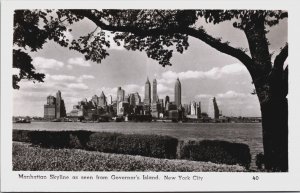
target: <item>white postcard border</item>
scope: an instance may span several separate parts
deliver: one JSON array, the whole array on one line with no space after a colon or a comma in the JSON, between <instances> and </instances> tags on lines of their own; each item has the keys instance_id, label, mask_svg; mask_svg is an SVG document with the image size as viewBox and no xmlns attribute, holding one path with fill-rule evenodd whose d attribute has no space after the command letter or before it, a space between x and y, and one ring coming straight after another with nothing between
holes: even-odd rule
<instances>
[{"instance_id":1,"label":"white postcard border","mask_svg":"<svg viewBox=\"0 0 300 193\"><path fill-rule=\"evenodd\" d=\"M148 191L259 191L300 191L300 156L299 152L300 126L298 119L300 106L300 94L299 89L300 77L299 52L300 54L299 5L296 0L285 1L283 0L249 0L245 1L233 0L222 1L220 0L188 1L140 1L130 0L122 1L118 0L106 1L66 1L2 1L1 8L1 191L11 192L12 191L46 191L50 192L65 191L78 191L85 192L92 191L97 192L106 191L112 191L116 192L123 191L129 192ZM83 9L94 8L98 6L100 8L128 9L130 8L148 8L173 9L178 8L183 9L193 9L197 8L206 9L283 9L288 10L289 16L288 20L289 58L289 93L288 97L289 101L289 172L285 173L260 173L194 172L187 173L183 172L53 172L22 172L12 171L12 98L12 79L11 75L12 53L13 15L13 9L51 8L52 9L56 8L67 9L72 8ZM111 177L112 175L125 176L159 175L161 180L150 181L138 180L31 180L19 179L18 174L31 175L64 175L93 176L98 175ZM181 180L169 181L163 180L164 175L175 176L204 176L203 181L196 180L188 181L179 181ZM254 176L258 176L260 180L253 180Z\"/></svg>"}]
</instances>

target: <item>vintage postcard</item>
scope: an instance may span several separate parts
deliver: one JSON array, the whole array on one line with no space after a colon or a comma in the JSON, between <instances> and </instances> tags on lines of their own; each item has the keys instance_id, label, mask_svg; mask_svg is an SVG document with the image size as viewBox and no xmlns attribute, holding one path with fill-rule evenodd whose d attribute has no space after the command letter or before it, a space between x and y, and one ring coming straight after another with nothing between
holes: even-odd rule
<instances>
[{"instance_id":1,"label":"vintage postcard","mask_svg":"<svg viewBox=\"0 0 300 193\"><path fill-rule=\"evenodd\" d=\"M300 135L298 119L299 111L299 69L298 60L299 44L298 8L296 1L263 1L257 2L245 1L243 5L235 1L68 1L1 1L1 12L1 191L93 192L186 191L299 191L299 139Z\"/></svg>"}]
</instances>

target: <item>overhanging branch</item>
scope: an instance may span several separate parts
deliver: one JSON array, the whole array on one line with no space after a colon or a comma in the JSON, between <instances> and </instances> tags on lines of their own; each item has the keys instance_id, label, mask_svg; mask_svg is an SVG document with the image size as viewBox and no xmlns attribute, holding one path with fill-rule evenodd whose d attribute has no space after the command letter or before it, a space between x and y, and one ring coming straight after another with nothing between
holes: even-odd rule
<instances>
[{"instance_id":1,"label":"overhanging branch","mask_svg":"<svg viewBox=\"0 0 300 193\"><path fill-rule=\"evenodd\" d=\"M136 26L128 25L124 26L120 26L110 25L103 22L99 17L95 15L89 10L70 10L75 14L83 16L87 18L93 22L102 29L115 32L117 31L122 32L129 32L138 36L143 37L151 36L168 35L172 35L176 33L184 34L192 36L204 42L219 51L234 57L241 61L246 67L251 74L252 71L252 59L243 51L239 49L232 47L226 43L223 43L215 38L209 35L203 30L187 27L177 26L159 27L151 29L146 29Z\"/></svg>"}]
</instances>

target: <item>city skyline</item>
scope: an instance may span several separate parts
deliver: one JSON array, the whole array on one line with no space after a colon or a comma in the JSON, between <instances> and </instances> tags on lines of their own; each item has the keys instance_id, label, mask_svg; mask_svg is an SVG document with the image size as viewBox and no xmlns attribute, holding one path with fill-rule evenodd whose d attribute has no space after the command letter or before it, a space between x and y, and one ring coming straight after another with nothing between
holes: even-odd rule
<instances>
[{"instance_id":1,"label":"city skyline","mask_svg":"<svg viewBox=\"0 0 300 193\"><path fill-rule=\"evenodd\" d=\"M173 84L178 76L182 84L187 86L182 88L182 105L192 101L202 101L202 108L204 112L208 110L207 101L214 96L218 99L219 105L223 113L229 116L260 116L260 109L257 96L251 94L254 88L249 74L244 66L237 60L229 56L225 55L202 43L192 38L189 38L190 48L182 54L174 53L171 61L173 66L162 67L158 62L148 58L145 53L128 51L122 47L119 47L114 44L108 49L109 55L100 65L90 61L85 61L84 57L80 53L61 47L50 41L43 46L45 47L37 52L30 53L33 59L33 62L38 71L46 74L45 83L35 83L25 81L21 81L19 90L13 90L14 116L20 116L26 115L35 116L42 116L45 98L41 96L54 95L57 90L61 90L66 103L66 108L68 112L72 109L72 105L86 96L100 95L103 90L106 96L112 95L114 97L119 85L128 92L137 91L144 99L144 90L145 77L149 76L150 80L157 79L157 93L164 96L168 95L173 102L174 92ZM218 38L222 33L223 40L229 40L232 45L243 45L246 49L248 45L242 33L222 24L214 26L205 23L204 28ZM284 20L281 24L276 26L276 30L271 30L268 34L272 50L277 50L283 45L287 38L286 26L288 22ZM77 39L79 35L85 32L93 31L95 26L88 21L84 20L72 26L72 31L65 34L71 39Z\"/></svg>"}]
</instances>

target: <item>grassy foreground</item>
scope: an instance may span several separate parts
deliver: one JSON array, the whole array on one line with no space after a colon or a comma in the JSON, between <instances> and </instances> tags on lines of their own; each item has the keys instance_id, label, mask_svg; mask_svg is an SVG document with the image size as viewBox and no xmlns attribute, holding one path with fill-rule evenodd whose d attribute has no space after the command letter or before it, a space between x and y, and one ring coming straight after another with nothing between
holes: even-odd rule
<instances>
[{"instance_id":1,"label":"grassy foreground","mask_svg":"<svg viewBox=\"0 0 300 193\"><path fill-rule=\"evenodd\" d=\"M31 171L157 171L180 172L246 172L245 168L241 166L235 165L216 164L208 162L204 162L181 160L176 160L162 159L139 156L126 155L106 153L97 152L75 149L49 149L30 146L30 144L18 142L13 142L13 171L25 171L23 170Z\"/></svg>"}]
</instances>

